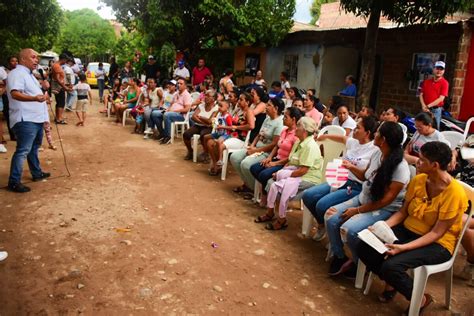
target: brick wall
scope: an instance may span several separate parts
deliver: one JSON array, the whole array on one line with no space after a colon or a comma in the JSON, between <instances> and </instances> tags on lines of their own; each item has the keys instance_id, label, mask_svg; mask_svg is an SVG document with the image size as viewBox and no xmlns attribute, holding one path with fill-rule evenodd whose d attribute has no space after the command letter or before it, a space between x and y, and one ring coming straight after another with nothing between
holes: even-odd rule
<instances>
[{"instance_id":1,"label":"brick wall","mask_svg":"<svg viewBox=\"0 0 474 316\"><path fill-rule=\"evenodd\" d=\"M394 106L414 114L420 112L420 106L418 98L415 91L409 89L409 82L406 78L406 73L412 68L412 59L414 53L446 53L446 68L445 77L450 83L450 96L456 96L455 104L459 104L462 93L462 89L464 77L464 64L456 63L457 57L467 58L467 51L458 53L463 30L460 24L452 25L445 25L428 27L420 26L413 26L401 29L381 29L379 35L377 46L377 53L382 56L382 80L379 92L379 101L375 109L379 111L389 106ZM466 39L464 39L461 46L465 49L466 43Z\"/></svg>"},{"instance_id":2,"label":"brick wall","mask_svg":"<svg viewBox=\"0 0 474 316\"><path fill-rule=\"evenodd\" d=\"M465 81L467 69L470 47L471 43L472 31L471 27L469 23L464 22L462 25L462 33L459 39L454 72L453 78L452 82L453 86L451 90L452 95L451 114L456 117L458 117L460 112L462 96L463 96L465 88Z\"/></svg>"}]
</instances>

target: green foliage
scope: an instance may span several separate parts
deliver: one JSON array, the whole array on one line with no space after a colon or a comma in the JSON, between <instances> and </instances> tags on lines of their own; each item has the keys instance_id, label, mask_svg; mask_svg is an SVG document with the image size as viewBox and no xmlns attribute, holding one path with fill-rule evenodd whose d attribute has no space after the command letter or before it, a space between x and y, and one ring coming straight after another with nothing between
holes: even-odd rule
<instances>
[{"instance_id":1,"label":"green foliage","mask_svg":"<svg viewBox=\"0 0 474 316\"><path fill-rule=\"evenodd\" d=\"M200 49L203 45L207 45L215 40L236 42L242 44L276 45L287 33L293 23L291 19L295 10L295 0L261 0L257 1L237 0L189 0L171 1L149 0L103 0L106 4L111 6L116 13L117 19L130 29L136 29L145 34L149 45L155 47L160 47L165 43L172 43L179 49L190 49L193 53Z\"/></svg>"},{"instance_id":2,"label":"green foliage","mask_svg":"<svg viewBox=\"0 0 474 316\"><path fill-rule=\"evenodd\" d=\"M416 23L431 24L443 22L446 17L458 11L465 11L474 5L472 0L457 0L453 1L443 0L424 0L402 1L362 0L341 0L341 7L347 12L351 12L359 16L368 16L377 8L381 10L381 15L396 23L403 25L408 25Z\"/></svg>"},{"instance_id":3,"label":"green foliage","mask_svg":"<svg viewBox=\"0 0 474 316\"><path fill-rule=\"evenodd\" d=\"M0 57L3 59L10 55L18 53L20 49L30 47L40 52L47 49L51 48L59 32L60 24L63 18L62 11L56 0L18 0L14 1L0 1Z\"/></svg>"},{"instance_id":4,"label":"green foliage","mask_svg":"<svg viewBox=\"0 0 474 316\"><path fill-rule=\"evenodd\" d=\"M312 24L314 25L319 19L321 11L321 8L322 4L330 3L338 1L339 0L313 0L313 1L312 5L310 9L310 13L312 17L310 24Z\"/></svg>"},{"instance_id":5,"label":"green foliage","mask_svg":"<svg viewBox=\"0 0 474 316\"><path fill-rule=\"evenodd\" d=\"M72 11L66 11L63 25L61 35L55 48L58 52L66 49L70 51L75 55L87 57L91 58L101 56L105 54L111 53L117 42L113 27L107 20L103 19L95 12L89 9L83 9Z\"/></svg>"},{"instance_id":6,"label":"green foliage","mask_svg":"<svg viewBox=\"0 0 474 316\"><path fill-rule=\"evenodd\" d=\"M137 31L122 31L121 36L118 40L113 50L114 55L116 56L116 60L119 65L124 65L126 61L132 61L134 54L136 50L143 52L146 49L147 45L145 38Z\"/></svg>"}]
</instances>

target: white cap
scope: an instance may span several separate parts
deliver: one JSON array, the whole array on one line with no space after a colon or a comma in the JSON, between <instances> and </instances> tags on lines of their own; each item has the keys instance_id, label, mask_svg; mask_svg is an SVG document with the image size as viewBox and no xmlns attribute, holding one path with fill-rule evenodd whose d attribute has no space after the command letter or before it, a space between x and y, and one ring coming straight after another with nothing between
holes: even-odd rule
<instances>
[{"instance_id":1,"label":"white cap","mask_svg":"<svg viewBox=\"0 0 474 316\"><path fill-rule=\"evenodd\" d=\"M440 67L444 69L445 69L445 62L441 61L437 61L435 64L435 69L436 67Z\"/></svg>"},{"instance_id":2,"label":"white cap","mask_svg":"<svg viewBox=\"0 0 474 316\"><path fill-rule=\"evenodd\" d=\"M4 80L7 79L7 72L6 72L4 67L0 67L0 80Z\"/></svg>"},{"instance_id":3,"label":"white cap","mask_svg":"<svg viewBox=\"0 0 474 316\"><path fill-rule=\"evenodd\" d=\"M174 80L170 80L170 83L174 85L177 85L177 81L173 79Z\"/></svg>"}]
</instances>

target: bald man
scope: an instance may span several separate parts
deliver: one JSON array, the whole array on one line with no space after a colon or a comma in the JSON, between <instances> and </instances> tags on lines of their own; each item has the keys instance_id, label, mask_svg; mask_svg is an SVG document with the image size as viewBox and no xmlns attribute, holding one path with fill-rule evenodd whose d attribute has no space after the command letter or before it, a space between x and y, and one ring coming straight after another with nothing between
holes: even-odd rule
<instances>
[{"instance_id":1,"label":"bald man","mask_svg":"<svg viewBox=\"0 0 474 316\"><path fill-rule=\"evenodd\" d=\"M19 65L9 73L7 84L7 91L10 104L9 115L10 113L10 125L17 139L17 143L16 150L12 158L8 188L11 191L21 193L29 192L30 188L24 186L21 182L24 161L27 160L33 181L39 181L47 178L51 175L42 171L40 165L38 155L38 150L41 146L43 135L43 122L49 121L49 117L46 102L48 98L42 91L40 84L32 72L38 67L38 53L31 49L22 49L19 55Z\"/></svg>"}]
</instances>

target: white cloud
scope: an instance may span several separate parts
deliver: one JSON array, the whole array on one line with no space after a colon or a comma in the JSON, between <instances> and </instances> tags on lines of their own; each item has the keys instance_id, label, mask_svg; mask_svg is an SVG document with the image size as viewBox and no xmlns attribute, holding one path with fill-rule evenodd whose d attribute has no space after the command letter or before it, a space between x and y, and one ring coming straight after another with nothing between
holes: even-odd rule
<instances>
[{"instance_id":1,"label":"white cloud","mask_svg":"<svg viewBox=\"0 0 474 316\"><path fill-rule=\"evenodd\" d=\"M109 19L115 19L115 16L111 8L107 6L103 3L100 3L99 0L83 0L79 1L75 0L58 0L59 4L65 9L70 11L84 8L88 8L93 10L97 12L102 18Z\"/></svg>"},{"instance_id":2,"label":"white cloud","mask_svg":"<svg viewBox=\"0 0 474 316\"><path fill-rule=\"evenodd\" d=\"M311 19L310 11L311 3L312 5L312 0L296 0L296 11L293 17L296 21L302 22L309 23Z\"/></svg>"}]
</instances>

